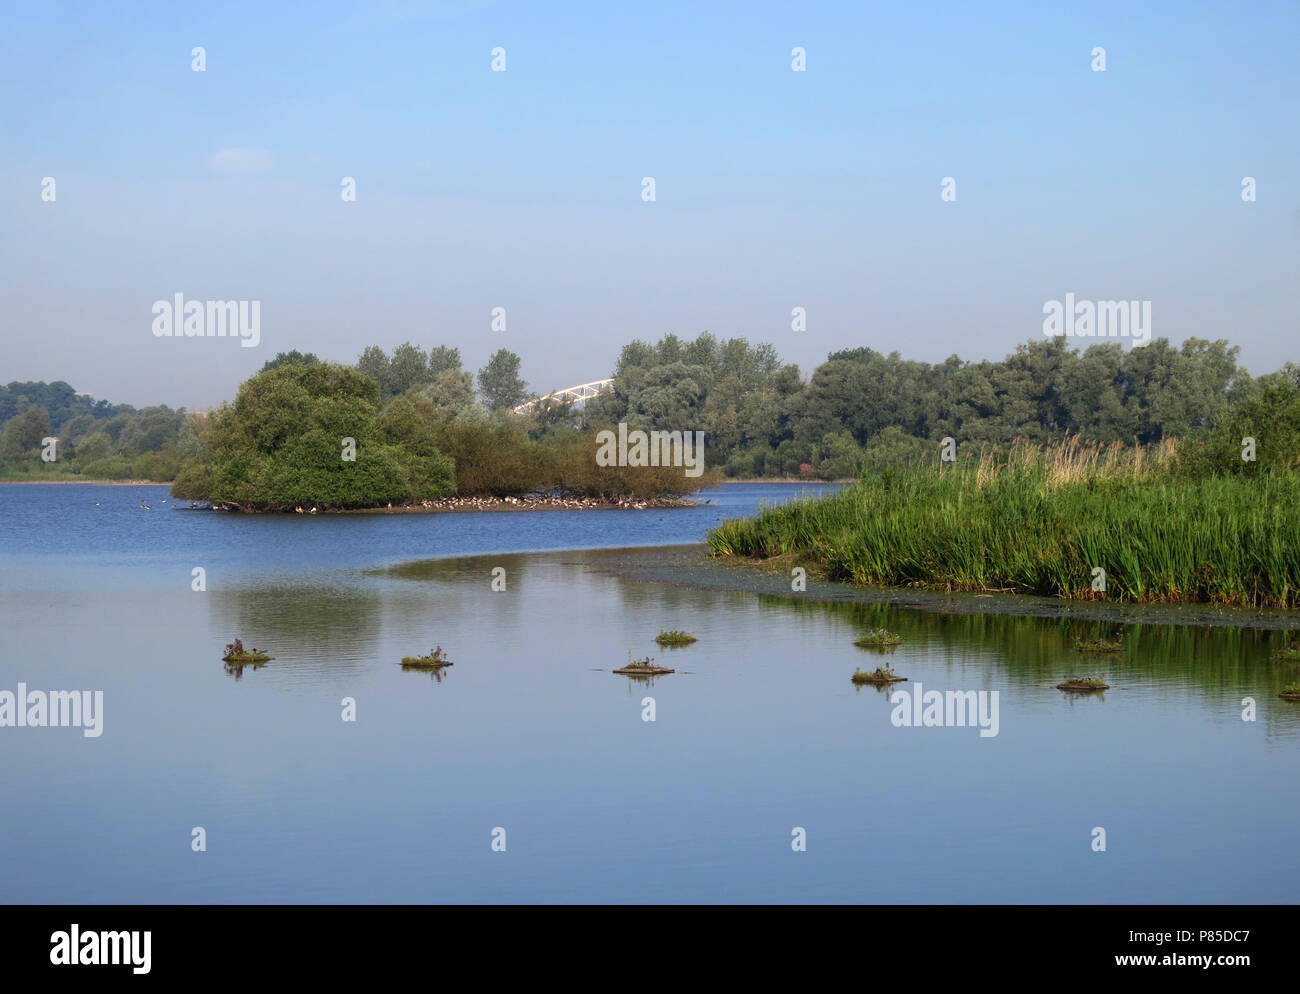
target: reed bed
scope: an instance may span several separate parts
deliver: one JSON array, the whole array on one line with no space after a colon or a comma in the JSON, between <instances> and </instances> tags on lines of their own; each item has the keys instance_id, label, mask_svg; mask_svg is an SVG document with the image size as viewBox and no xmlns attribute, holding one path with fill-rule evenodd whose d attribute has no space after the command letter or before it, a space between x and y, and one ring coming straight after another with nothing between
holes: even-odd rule
<instances>
[{"instance_id":1,"label":"reed bed","mask_svg":"<svg viewBox=\"0 0 1300 994\"><path fill-rule=\"evenodd\" d=\"M1069 440L1053 447L1020 445L961 463L886 469L832 496L764 508L755 518L726 521L707 536L713 554L763 558L791 555L821 562L831 577L863 585L936 587L948 590L1021 592L1082 599L1201 603L1290 608L1300 606L1300 537L1295 509L1300 508L1300 475L1277 473L1252 477L1181 478L1172 471L1177 448L1172 442L1146 449ZM1093 591L1094 567L1105 569L1105 591Z\"/></svg>"}]
</instances>

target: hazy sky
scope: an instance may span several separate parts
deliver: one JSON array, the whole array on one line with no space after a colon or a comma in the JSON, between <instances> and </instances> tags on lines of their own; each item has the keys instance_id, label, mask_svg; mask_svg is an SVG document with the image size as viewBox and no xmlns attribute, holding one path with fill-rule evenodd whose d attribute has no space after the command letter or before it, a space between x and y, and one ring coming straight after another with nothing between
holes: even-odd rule
<instances>
[{"instance_id":1,"label":"hazy sky","mask_svg":"<svg viewBox=\"0 0 1300 994\"><path fill-rule=\"evenodd\" d=\"M94 5L6 4L0 67L0 380L59 380L116 403L214 406L278 351L295 348L351 362L366 344L458 345L470 370L503 345L522 355L524 376L539 392L608 375L625 341L709 332L770 342L807 372L834 349L862 345L928 360L1000 357L1042 332L1044 302L1065 297L1151 300L1155 336L1229 338L1257 374L1296 358L1300 247L1300 3L1050 5L749 3L263 3ZM180 292L188 298L261 300L261 343L153 336L151 306ZM791 331L791 308L806 307L808 331ZM504 306L509 330L493 333L490 312ZM356 178L357 201L342 201L342 177ZM806 72L791 71L793 47L806 49ZM940 199L943 177L956 179L956 202ZM1242 202L1245 176L1256 178L1257 202ZM645 176L656 179L656 202L641 201ZM206 71L192 71L193 47L206 49ZM506 72L491 71L496 46L506 49ZM1096 46L1106 48L1106 72L1091 70ZM43 178L54 177L56 200L42 201Z\"/></svg>"}]
</instances>

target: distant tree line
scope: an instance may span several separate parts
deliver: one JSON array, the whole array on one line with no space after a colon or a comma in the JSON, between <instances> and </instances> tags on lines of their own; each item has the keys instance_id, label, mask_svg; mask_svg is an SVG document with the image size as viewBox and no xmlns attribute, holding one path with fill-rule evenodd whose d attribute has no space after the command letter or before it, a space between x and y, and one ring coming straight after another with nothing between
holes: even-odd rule
<instances>
[{"instance_id":1,"label":"distant tree line","mask_svg":"<svg viewBox=\"0 0 1300 994\"><path fill-rule=\"evenodd\" d=\"M1030 341L1002 360L970 362L955 356L935 365L863 348L836 351L804 381L796 367L780 363L770 345L751 346L743 339L718 340L706 333L687 343L670 334L653 345L637 340L625 346L614 371L614 390L589 402L583 416L595 421L639 421L658 428L693 428L705 431L709 465L721 467L729 477L793 477L850 478L884 459L933 452L945 436L974 447L1005 447L1017 439L1044 442L1072 435L1103 442L1150 444L1168 438L1201 439L1273 388L1279 403L1300 384L1300 368L1290 363L1278 372L1254 378L1237 364L1238 349L1223 341L1188 339L1177 349L1161 338L1143 347L1126 349L1117 343L1097 343L1084 350L1069 347L1064 338Z\"/></svg>"},{"instance_id":2,"label":"distant tree line","mask_svg":"<svg viewBox=\"0 0 1300 994\"><path fill-rule=\"evenodd\" d=\"M197 454L202 421L184 410L160 406L137 409L129 405L114 405L76 393L67 382L13 382L0 388L0 476L75 475L91 479L138 479L167 480L173 478L184 460ZM41 459L44 438L57 438L54 463Z\"/></svg>"},{"instance_id":3,"label":"distant tree line","mask_svg":"<svg viewBox=\"0 0 1300 994\"><path fill-rule=\"evenodd\" d=\"M767 344L751 345L745 338L718 339L706 332L687 342L670 333L654 344L636 340L623 347L613 372L613 389L577 408L570 403L541 400L519 416L511 411L535 397L519 374L520 356L500 348L476 374L466 371L457 348L403 343L388 353L375 344L364 348L352 368L374 385L374 418L388 417L387 432L430 429L436 451L453 460L457 493L501 493L524 481L559 481L559 452L570 452L567 474L572 478L594 430L624 422L639 428L704 432L707 465L731 478L784 477L848 478L901 459L932 458L940 439L951 436L967 448L1005 447L1017 439L1042 443L1073 436L1096 441L1147 445L1171 438L1187 440L1185 459L1200 455L1217 463L1247 435L1258 436L1265 461L1294 464L1300 442L1300 367L1290 362L1277 372L1254 377L1237 364L1238 349L1221 340L1188 339L1178 348L1159 338L1138 349L1107 342L1072 349L1064 339L1030 341L1002 360L923 362L863 347L834 352L806 378ZM197 457L210 418L165 407L139 409L92 400L61 383L12 383L0 390L0 475L64 473L91 478L173 479L183 462ZM280 352L262 371L328 365L309 352ZM59 437L59 463L41 463L41 439Z\"/></svg>"}]
</instances>

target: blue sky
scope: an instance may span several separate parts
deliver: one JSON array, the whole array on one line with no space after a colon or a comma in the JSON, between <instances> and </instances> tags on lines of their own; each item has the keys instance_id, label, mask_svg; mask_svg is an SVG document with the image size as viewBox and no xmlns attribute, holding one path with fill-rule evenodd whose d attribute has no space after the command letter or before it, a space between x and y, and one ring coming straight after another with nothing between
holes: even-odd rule
<instances>
[{"instance_id":1,"label":"blue sky","mask_svg":"<svg viewBox=\"0 0 1300 994\"><path fill-rule=\"evenodd\" d=\"M1048 6L800 4L392 3L89 6L84 4L10 5L0 46L0 381L55 378L116 402L213 406L277 351L295 348L351 362L366 344L458 345L472 370L503 345L522 355L524 376L538 391L607 376L624 341L704 331L768 342L808 372L833 349L862 345L928 360L999 357L1041 333L1043 303L1073 291L1079 298L1152 300L1155 336L1229 338L1255 373L1295 358L1300 227L1297 3ZM150 333L152 303L182 292L190 299L260 299L261 345L251 350L224 339L157 339ZM490 310L506 307L508 331L490 331ZM341 201L341 177L356 177L357 202ZM1258 201L1242 203L1242 177L1256 177ZM794 306L807 308L808 331L790 330ZM655 177L657 202L641 202L643 176ZM793 47L806 49L807 72L790 71ZM956 178L957 202L940 200L943 177ZM206 72L191 71L192 47L206 48ZM1091 71L1093 47L1106 48L1107 71ZM490 71L495 46L506 49L507 72ZM56 178L57 201L41 201L44 176Z\"/></svg>"}]
</instances>

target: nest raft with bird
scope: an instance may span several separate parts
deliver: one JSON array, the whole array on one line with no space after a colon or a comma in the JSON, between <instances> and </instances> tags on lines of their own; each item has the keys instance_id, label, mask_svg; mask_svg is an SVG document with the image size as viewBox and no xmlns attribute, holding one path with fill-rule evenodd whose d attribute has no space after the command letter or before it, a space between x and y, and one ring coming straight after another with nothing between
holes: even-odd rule
<instances>
[{"instance_id":1,"label":"nest raft with bird","mask_svg":"<svg viewBox=\"0 0 1300 994\"><path fill-rule=\"evenodd\" d=\"M879 686L883 686L898 682L906 682L907 678L897 674L887 664L869 672L856 669L851 679L854 684L869 684Z\"/></svg>"},{"instance_id":2,"label":"nest raft with bird","mask_svg":"<svg viewBox=\"0 0 1300 994\"><path fill-rule=\"evenodd\" d=\"M255 648L245 650L241 639L237 638L231 643L226 645L225 654L222 658L225 663L239 665L259 665L274 658L262 650Z\"/></svg>"},{"instance_id":3,"label":"nest raft with bird","mask_svg":"<svg viewBox=\"0 0 1300 994\"><path fill-rule=\"evenodd\" d=\"M633 660L629 649L629 660L625 667L612 670L616 674L632 676L655 676L675 672L674 669L656 665L651 657L638 660Z\"/></svg>"},{"instance_id":4,"label":"nest raft with bird","mask_svg":"<svg viewBox=\"0 0 1300 994\"><path fill-rule=\"evenodd\" d=\"M414 656L403 657L402 664L403 669L440 669L454 664L447 656L440 646L435 646L427 656L418 657Z\"/></svg>"}]
</instances>

